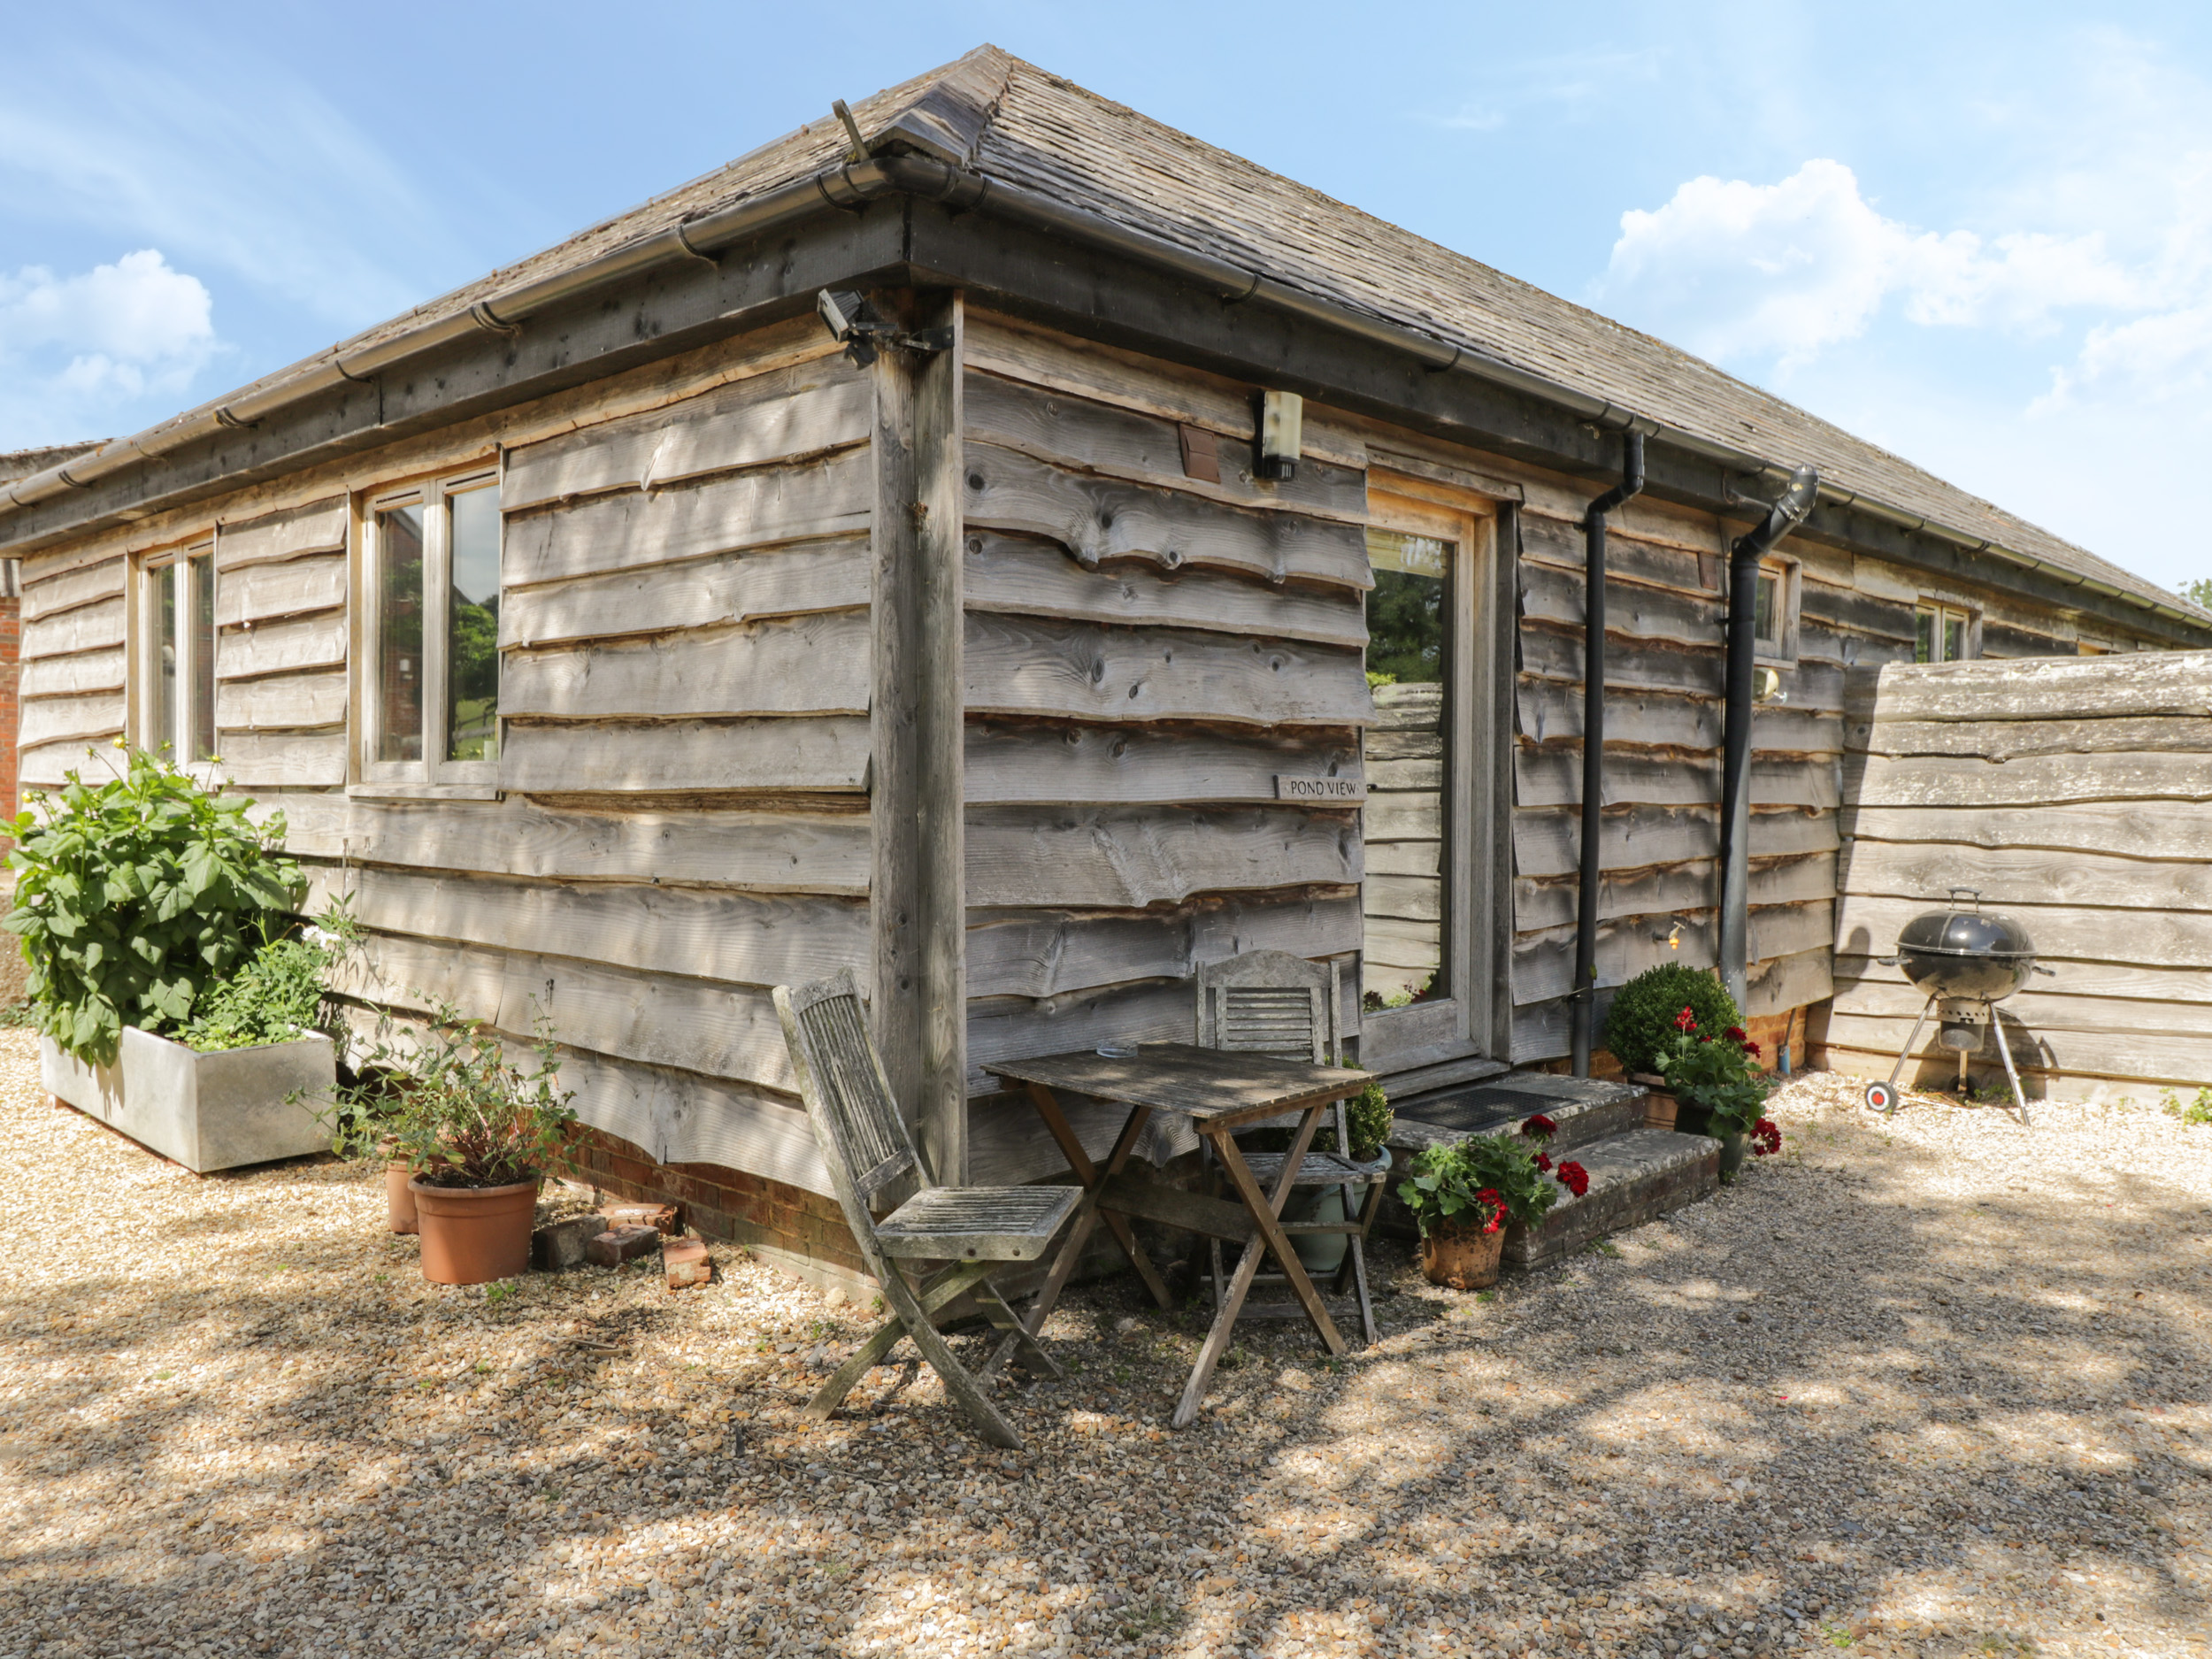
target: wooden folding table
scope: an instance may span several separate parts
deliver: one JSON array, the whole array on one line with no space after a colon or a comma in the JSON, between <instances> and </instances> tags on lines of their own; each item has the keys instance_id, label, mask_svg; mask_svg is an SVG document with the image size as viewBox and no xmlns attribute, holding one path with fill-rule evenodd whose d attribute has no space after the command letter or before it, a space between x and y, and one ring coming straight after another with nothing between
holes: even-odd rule
<instances>
[{"instance_id":1,"label":"wooden folding table","mask_svg":"<svg viewBox=\"0 0 2212 1659\"><path fill-rule=\"evenodd\" d=\"M1059 1254L1025 1322L1030 1335L1038 1335L1075 1268L1094 1225L1102 1219L1160 1307L1173 1302L1128 1223L1133 1218L1155 1221L1246 1246L1171 1420L1179 1429L1195 1418L1210 1376L1223 1354L1263 1255L1273 1255L1294 1295L1331 1353L1342 1354L1347 1347L1286 1236L1279 1217L1325 1108L1363 1089L1371 1079L1366 1072L1181 1044L1147 1044L1127 1057L1082 1052L989 1064L990 1074L1024 1087L1085 1190ZM1184 1116L1210 1144L1237 1202L1136 1179L1125 1168L1149 1118L1156 1111ZM1094 1165L1069 1124L1058 1097L1063 1092L1125 1103L1129 1115L1105 1163ZM1294 1110L1302 1116L1272 1191L1264 1193L1232 1138L1235 1131Z\"/></svg>"}]
</instances>

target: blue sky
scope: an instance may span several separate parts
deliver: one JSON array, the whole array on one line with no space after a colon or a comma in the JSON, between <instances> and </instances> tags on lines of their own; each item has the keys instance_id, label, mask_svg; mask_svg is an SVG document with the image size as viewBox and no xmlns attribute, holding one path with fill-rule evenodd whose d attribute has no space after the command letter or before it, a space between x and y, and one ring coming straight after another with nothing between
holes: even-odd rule
<instances>
[{"instance_id":1,"label":"blue sky","mask_svg":"<svg viewBox=\"0 0 2212 1659\"><path fill-rule=\"evenodd\" d=\"M326 7L204 2L191 6L12 7L10 65L0 104L0 449L135 430L701 173L826 111L989 40L1105 94L1517 275L1673 341L2165 584L2212 575L2203 512L2185 505L2212 441L2212 11L2202 7L1922 4L1256 5L730 4Z\"/></svg>"}]
</instances>

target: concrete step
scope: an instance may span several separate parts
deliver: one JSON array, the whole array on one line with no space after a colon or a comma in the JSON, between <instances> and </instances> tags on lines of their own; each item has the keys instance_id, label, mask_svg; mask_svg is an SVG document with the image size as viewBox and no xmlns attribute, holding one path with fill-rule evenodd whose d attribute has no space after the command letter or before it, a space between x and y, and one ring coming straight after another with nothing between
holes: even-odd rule
<instances>
[{"instance_id":1,"label":"concrete step","mask_svg":"<svg viewBox=\"0 0 2212 1659\"><path fill-rule=\"evenodd\" d=\"M1551 1262L1605 1234L1633 1227L1707 1196L1718 1189L1720 1143L1710 1138L1638 1127L1573 1150L1571 1156L1587 1171L1590 1184L1582 1197L1564 1194L1537 1227L1509 1226L1503 1257L1509 1265L1530 1269Z\"/></svg>"},{"instance_id":2,"label":"concrete step","mask_svg":"<svg viewBox=\"0 0 2212 1659\"><path fill-rule=\"evenodd\" d=\"M1389 1145L1409 1156L1434 1142L1455 1141L1471 1133L1514 1133L1528 1117L1540 1112L1553 1119L1558 1130L1548 1148L1555 1157L1642 1125L1647 1091L1640 1086L1517 1071L1473 1085L1444 1089L1405 1098L1392 1094L1395 1124Z\"/></svg>"}]
</instances>

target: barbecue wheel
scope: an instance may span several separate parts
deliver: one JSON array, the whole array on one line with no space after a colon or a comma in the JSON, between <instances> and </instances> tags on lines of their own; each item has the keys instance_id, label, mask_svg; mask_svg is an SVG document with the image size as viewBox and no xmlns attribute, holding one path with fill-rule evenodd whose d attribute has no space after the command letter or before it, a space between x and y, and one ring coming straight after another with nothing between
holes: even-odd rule
<instances>
[{"instance_id":1,"label":"barbecue wheel","mask_svg":"<svg viewBox=\"0 0 2212 1659\"><path fill-rule=\"evenodd\" d=\"M1882 1081L1869 1083L1864 1091L1864 1101L1867 1108L1888 1114L1894 1110L1898 1098L1897 1092L1892 1085Z\"/></svg>"}]
</instances>

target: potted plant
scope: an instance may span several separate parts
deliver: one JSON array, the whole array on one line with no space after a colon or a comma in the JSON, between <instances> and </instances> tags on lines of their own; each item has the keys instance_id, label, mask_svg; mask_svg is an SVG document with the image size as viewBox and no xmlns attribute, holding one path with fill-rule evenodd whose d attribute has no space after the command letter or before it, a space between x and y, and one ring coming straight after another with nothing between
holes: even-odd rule
<instances>
[{"instance_id":1,"label":"potted plant","mask_svg":"<svg viewBox=\"0 0 2212 1659\"><path fill-rule=\"evenodd\" d=\"M335 1077L333 1041L314 1028L333 953L327 938L301 932L292 913L303 888L297 865L280 854L286 826L280 812L258 829L246 817L251 801L219 796L167 762L139 751L106 781L88 785L73 771L58 795L37 795L14 822L15 904L4 925L21 938L41 1036L42 1079L49 1092L163 1155L201 1172L321 1150L326 1140L304 1099L329 1091Z\"/></svg>"},{"instance_id":2,"label":"potted plant","mask_svg":"<svg viewBox=\"0 0 2212 1659\"><path fill-rule=\"evenodd\" d=\"M1559 1186L1539 1163L1540 1148L1525 1135L1483 1134L1426 1148L1414 1158L1397 1194L1414 1217L1421 1234L1423 1271L1431 1282L1460 1289L1481 1289L1495 1283L1499 1271L1507 1222L1538 1225L1557 1199Z\"/></svg>"},{"instance_id":3,"label":"potted plant","mask_svg":"<svg viewBox=\"0 0 2212 1659\"><path fill-rule=\"evenodd\" d=\"M1607 1017L1601 1041L1631 1079L1647 1087L1646 1114L1647 1126L1666 1129L1677 1128L1678 1101L1666 1087L1659 1064L1660 1054L1675 1034L1673 1022L1680 1008L1691 1007L1702 1030L1717 1030L1736 1025L1741 1016L1731 995L1713 973L1676 963L1661 964L1633 977L1617 991Z\"/></svg>"},{"instance_id":4,"label":"potted plant","mask_svg":"<svg viewBox=\"0 0 2212 1659\"><path fill-rule=\"evenodd\" d=\"M1720 1170L1724 1179L1733 1179L1755 1137L1759 1156L1779 1149L1780 1132L1761 1112L1770 1086L1755 1067L1761 1048L1739 1026L1731 1025L1716 1036L1701 1029L1694 1008L1685 1004L1675 1016L1673 1034L1662 1047L1658 1058L1661 1072L1680 1104L1679 1125L1686 1132L1708 1133L1722 1142Z\"/></svg>"},{"instance_id":5,"label":"potted plant","mask_svg":"<svg viewBox=\"0 0 2212 1659\"><path fill-rule=\"evenodd\" d=\"M574 1119L570 1093L557 1088L558 1064L549 1027L539 1020L532 1047L537 1064L528 1070L512 1062L500 1036L487 1025L440 1003L428 1025L403 1048L384 1027L363 1070L383 1091L377 1102L381 1129L413 1171L409 1187L416 1209L424 1278L434 1283L469 1285L514 1277L527 1268L541 1172L560 1148ZM396 1087L384 1079L395 1071L405 1075Z\"/></svg>"}]
</instances>

